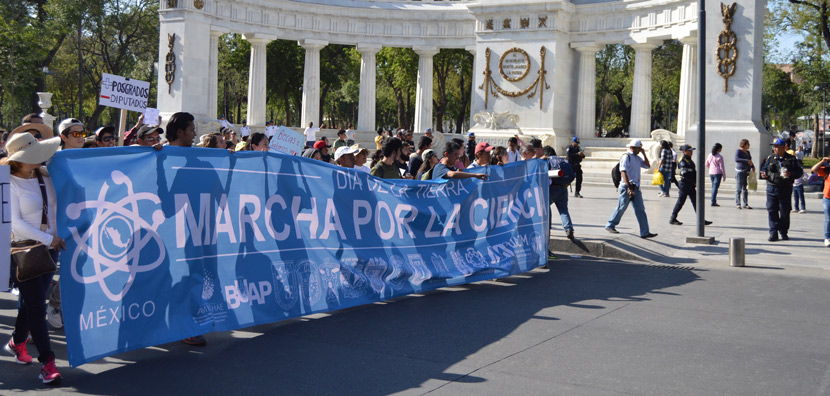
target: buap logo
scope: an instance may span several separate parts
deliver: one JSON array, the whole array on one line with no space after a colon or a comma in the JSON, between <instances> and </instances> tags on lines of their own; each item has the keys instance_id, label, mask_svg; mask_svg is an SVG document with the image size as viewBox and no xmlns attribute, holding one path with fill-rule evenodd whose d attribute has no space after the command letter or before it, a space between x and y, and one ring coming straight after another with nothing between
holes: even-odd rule
<instances>
[{"instance_id":1,"label":"buap logo","mask_svg":"<svg viewBox=\"0 0 830 396\"><path fill-rule=\"evenodd\" d=\"M73 253L70 264L73 280L84 284L98 283L105 295L114 302L122 300L132 286L138 273L152 271L162 263L166 254L162 240L157 231L165 219L162 210L155 210L152 214L152 224L143 219L139 212L139 202L147 200L156 206L160 205L160 197L151 193L134 193L132 180L120 171L116 170L110 174L115 186L120 185L127 189L124 197L116 201L107 196L111 186L105 181L96 200L69 204L66 210L67 216L73 220L79 219L84 210L94 210L94 216L89 226L81 235L76 227L69 228L77 247ZM87 263L90 259L93 264L85 269L93 268L94 274L86 276L79 271L79 265ZM108 277L125 273L127 277L123 275L107 282ZM159 255L154 259L148 259L148 254ZM82 254L86 256L89 260L82 259Z\"/></svg>"}]
</instances>

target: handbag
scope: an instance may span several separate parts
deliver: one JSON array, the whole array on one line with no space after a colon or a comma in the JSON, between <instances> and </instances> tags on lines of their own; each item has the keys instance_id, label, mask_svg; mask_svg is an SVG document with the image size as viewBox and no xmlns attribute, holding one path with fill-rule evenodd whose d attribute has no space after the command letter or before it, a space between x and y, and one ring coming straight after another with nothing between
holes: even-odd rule
<instances>
[{"instance_id":1,"label":"handbag","mask_svg":"<svg viewBox=\"0 0 830 396\"><path fill-rule=\"evenodd\" d=\"M46 273L55 272L57 268L56 264L52 258L47 246L39 242L32 240L24 240L22 241L11 242L11 260L12 274L18 282L24 282L30 280ZM44 180L38 169L35 171L40 187L43 202L42 211L42 216L40 229L44 231L48 228L47 224L48 220L47 214L48 204Z\"/></svg>"},{"instance_id":2,"label":"handbag","mask_svg":"<svg viewBox=\"0 0 830 396\"><path fill-rule=\"evenodd\" d=\"M747 177L747 184L748 190L755 191L757 191L758 184L757 175L754 171L750 171Z\"/></svg>"}]
</instances>

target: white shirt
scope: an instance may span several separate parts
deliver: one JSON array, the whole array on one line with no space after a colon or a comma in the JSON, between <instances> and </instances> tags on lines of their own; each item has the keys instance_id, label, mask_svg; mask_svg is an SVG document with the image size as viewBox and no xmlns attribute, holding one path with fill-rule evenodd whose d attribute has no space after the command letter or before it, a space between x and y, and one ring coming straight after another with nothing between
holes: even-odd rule
<instances>
[{"instance_id":1,"label":"white shirt","mask_svg":"<svg viewBox=\"0 0 830 396\"><path fill-rule=\"evenodd\" d=\"M251 132L251 128L248 126L242 126L240 129L240 136L246 137L244 136L250 136Z\"/></svg>"},{"instance_id":2,"label":"white shirt","mask_svg":"<svg viewBox=\"0 0 830 396\"><path fill-rule=\"evenodd\" d=\"M272 125L265 128L265 133L267 137L271 138L275 135L276 127Z\"/></svg>"},{"instance_id":3,"label":"white shirt","mask_svg":"<svg viewBox=\"0 0 830 396\"><path fill-rule=\"evenodd\" d=\"M630 150L620 159L620 170L621 172L625 171L628 177L629 182L633 183L639 187L641 179L641 169L648 169L642 157L636 156ZM621 182L621 188L625 187Z\"/></svg>"},{"instance_id":4,"label":"white shirt","mask_svg":"<svg viewBox=\"0 0 830 396\"><path fill-rule=\"evenodd\" d=\"M354 130L350 128L346 130L346 135L347 139L355 140L356 136L356 134Z\"/></svg>"},{"instance_id":5,"label":"white shirt","mask_svg":"<svg viewBox=\"0 0 830 396\"><path fill-rule=\"evenodd\" d=\"M232 124L226 120L219 120L221 126L227 128L232 129Z\"/></svg>"},{"instance_id":6,"label":"white shirt","mask_svg":"<svg viewBox=\"0 0 830 396\"><path fill-rule=\"evenodd\" d=\"M517 150L510 150L508 147L508 156L509 158L508 162L517 162L521 160L522 158L519 150L517 146Z\"/></svg>"},{"instance_id":7,"label":"white shirt","mask_svg":"<svg viewBox=\"0 0 830 396\"><path fill-rule=\"evenodd\" d=\"M367 165L364 165L360 166L354 166L354 168L353 169L365 172L366 173L370 173L371 171L371 170Z\"/></svg>"},{"instance_id":8,"label":"white shirt","mask_svg":"<svg viewBox=\"0 0 830 396\"><path fill-rule=\"evenodd\" d=\"M11 193L11 210L13 241L35 240L47 246L51 244L56 231L56 193L50 177L44 176L48 203L47 214L47 231L41 231L42 203L42 195L37 177L26 179L11 175L10 179ZM41 174L46 174L45 168L41 168Z\"/></svg>"},{"instance_id":9,"label":"white shirt","mask_svg":"<svg viewBox=\"0 0 830 396\"><path fill-rule=\"evenodd\" d=\"M309 127L305 129L304 134L306 138L306 141L316 141L316 132L320 129L317 127Z\"/></svg>"}]
</instances>

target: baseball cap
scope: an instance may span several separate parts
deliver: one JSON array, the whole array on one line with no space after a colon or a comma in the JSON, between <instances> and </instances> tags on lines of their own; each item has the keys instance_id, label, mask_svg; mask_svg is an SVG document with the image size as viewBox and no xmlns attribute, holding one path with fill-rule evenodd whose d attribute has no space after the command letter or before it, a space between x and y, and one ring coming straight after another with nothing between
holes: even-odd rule
<instances>
[{"instance_id":1,"label":"baseball cap","mask_svg":"<svg viewBox=\"0 0 830 396\"><path fill-rule=\"evenodd\" d=\"M427 127L426 132L433 132L432 128L428 128Z\"/></svg>"},{"instance_id":2,"label":"baseball cap","mask_svg":"<svg viewBox=\"0 0 830 396\"><path fill-rule=\"evenodd\" d=\"M136 134L137 139L138 138L143 138L143 137L156 131L158 131L160 135L164 134L164 132L163 128L156 126L149 125L145 125L140 128Z\"/></svg>"},{"instance_id":3,"label":"baseball cap","mask_svg":"<svg viewBox=\"0 0 830 396\"><path fill-rule=\"evenodd\" d=\"M436 155L435 151L431 149L428 149L424 151L421 156L423 161L428 161L430 157L436 156Z\"/></svg>"},{"instance_id":4,"label":"baseball cap","mask_svg":"<svg viewBox=\"0 0 830 396\"><path fill-rule=\"evenodd\" d=\"M84 125L80 120L73 118L68 118L60 122L58 130L59 133L62 134L67 131L72 127L75 126L79 126L84 127Z\"/></svg>"},{"instance_id":5,"label":"baseball cap","mask_svg":"<svg viewBox=\"0 0 830 396\"><path fill-rule=\"evenodd\" d=\"M343 155L354 154L360 152L360 148L356 145L352 145L354 146L347 146L339 147L336 151L334 157L335 161L338 161Z\"/></svg>"},{"instance_id":6,"label":"baseball cap","mask_svg":"<svg viewBox=\"0 0 830 396\"><path fill-rule=\"evenodd\" d=\"M573 137L572 140L573 142L577 142L577 143L579 142L579 138L577 137Z\"/></svg>"},{"instance_id":7,"label":"baseball cap","mask_svg":"<svg viewBox=\"0 0 830 396\"><path fill-rule=\"evenodd\" d=\"M680 147L679 148L680 151L686 151L688 150L693 151L695 150L692 146L688 144L685 144Z\"/></svg>"},{"instance_id":8,"label":"baseball cap","mask_svg":"<svg viewBox=\"0 0 830 396\"><path fill-rule=\"evenodd\" d=\"M488 143L486 142L482 142L477 144L475 150L475 154L477 154L481 152L488 152L494 149L495 148Z\"/></svg>"},{"instance_id":9,"label":"baseball cap","mask_svg":"<svg viewBox=\"0 0 830 396\"><path fill-rule=\"evenodd\" d=\"M631 140L627 147L633 147L642 148L642 143L640 139L636 139L636 138Z\"/></svg>"},{"instance_id":10,"label":"baseball cap","mask_svg":"<svg viewBox=\"0 0 830 396\"><path fill-rule=\"evenodd\" d=\"M468 138L469 137L475 136L475 133L473 132L469 132L468 134Z\"/></svg>"},{"instance_id":11,"label":"baseball cap","mask_svg":"<svg viewBox=\"0 0 830 396\"><path fill-rule=\"evenodd\" d=\"M786 144L786 143L783 139L777 138L771 144L771 145L776 146L785 146Z\"/></svg>"},{"instance_id":12,"label":"baseball cap","mask_svg":"<svg viewBox=\"0 0 830 396\"><path fill-rule=\"evenodd\" d=\"M324 141L320 140L316 142L315 142L313 146L314 149L320 149L328 147Z\"/></svg>"}]
</instances>

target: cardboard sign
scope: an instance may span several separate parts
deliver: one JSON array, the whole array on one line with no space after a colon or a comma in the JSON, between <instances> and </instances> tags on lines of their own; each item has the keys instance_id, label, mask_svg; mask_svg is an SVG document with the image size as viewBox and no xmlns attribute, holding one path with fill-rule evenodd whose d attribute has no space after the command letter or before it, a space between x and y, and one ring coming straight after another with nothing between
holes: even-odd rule
<instances>
[{"instance_id":1,"label":"cardboard sign","mask_svg":"<svg viewBox=\"0 0 830 396\"><path fill-rule=\"evenodd\" d=\"M105 106L127 110L142 112L147 108L147 104L150 92L150 86L149 82L141 81L104 73L102 76L101 88L99 100L99 104Z\"/></svg>"},{"instance_id":2,"label":"cardboard sign","mask_svg":"<svg viewBox=\"0 0 830 396\"><path fill-rule=\"evenodd\" d=\"M277 151L293 155L300 155L303 149L305 140L304 135L289 128L282 126L277 128L273 136L270 141L270 146L271 150Z\"/></svg>"},{"instance_id":3,"label":"cardboard sign","mask_svg":"<svg viewBox=\"0 0 830 396\"><path fill-rule=\"evenodd\" d=\"M144 111L144 116L143 123L146 125L160 125L160 112L158 109L152 108L147 107Z\"/></svg>"},{"instance_id":4,"label":"cardboard sign","mask_svg":"<svg viewBox=\"0 0 830 396\"><path fill-rule=\"evenodd\" d=\"M0 166L0 291L6 291L10 289L10 247L11 225L11 205L10 170L9 166Z\"/></svg>"}]
</instances>

